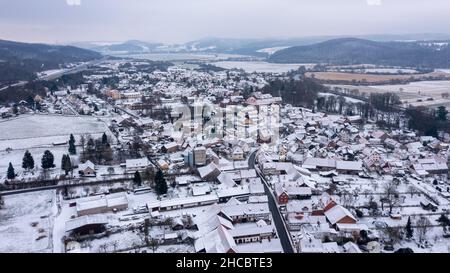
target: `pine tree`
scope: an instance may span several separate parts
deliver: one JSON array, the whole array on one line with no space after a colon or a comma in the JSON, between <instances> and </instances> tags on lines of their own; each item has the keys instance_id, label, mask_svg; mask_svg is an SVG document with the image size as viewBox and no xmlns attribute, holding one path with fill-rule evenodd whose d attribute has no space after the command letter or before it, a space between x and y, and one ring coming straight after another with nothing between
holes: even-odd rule
<instances>
[{"instance_id":1,"label":"pine tree","mask_svg":"<svg viewBox=\"0 0 450 273\"><path fill-rule=\"evenodd\" d=\"M408 219L406 227L406 236L409 240L410 239L413 237L413 229L411 225L411 220L409 216Z\"/></svg>"},{"instance_id":2,"label":"pine tree","mask_svg":"<svg viewBox=\"0 0 450 273\"><path fill-rule=\"evenodd\" d=\"M141 176L139 172L140 171L136 171L134 174L133 182L138 186L141 186L142 182Z\"/></svg>"},{"instance_id":3,"label":"pine tree","mask_svg":"<svg viewBox=\"0 0 450 273\"><path fill-rule=\"evenodd\" d=\"M8 167L7 174L7 178L10 180L14 179L16 176L16 174L13 165L12 167L12 163L10 162Z\"/></svg>"},{"instance_id":4,"label":"pine tree","mask_svg":"<svg viewBox=\"0 0 450 273\"><path fill-rule=\"evenodd\" d=\"M437 119L441 121L446 121L447 119L447 117L448 111L447 111L445 106L439 106L437 110Z\"/></svg>"},{"instance_id":5,"label":"pine tree","mask_svg":"<svg viewBox=\"0 0 450 273\"><path fill-rule=\"evenodd\" d=\"M66 175L68 175L71 170L72 172L72 167L71 160L69 155L63 155L61 165L62 170L64 170Z\"/></svg>"},{"instance_id":6,"label":"pine tree","mask_svg":"<svg viewBox=\"0 0 450 273\"><path fill-rule=\"evenodd\" d=\"M55 166L54 163L54 155L48 150L46 150L41 160L41 167L45 170L56 167Z\"/></svg>"},{"instance_id":7,"label":"pine tree","mask_svg":"<svg viewBox=\"0 0 450 273\"><path fill-rule=\"evenodd\" d=\"M166 180L165 180L163 172L160 170L157 171L155 178L155 189L157 194L159 195L166 194L168 189Z\"/></svg>"},{"instance_id":8,"label":"pine tree","mask_svg":"<svg viewBox=\"0 0 450 273\"><path fill-rule=\"evenodd\" d=\"M69 148L68 150L71 155L75 155L76 153L75 139L73 135L73 134L70 135L69 144Z\"/></svg>"},{"instance_id":9,"label":"pine tree","mask_svg":"<svg viewBox=\"0 0 450 273\"><path fill-rule=\"evenodd\" d=\"M34 169L34 160L30 152L27 150L24 155L22 164L22 168L26 170L29 170Z\"/></svg>"},{"instance_id":10,"label":"pine tree","mask_svg":"<svg viewBox=\"0 0 450 273\"><path fill-rule=\"evenodd\" d=\"M105 132L102 136L102 144L104 145L108 144L108 139L106 134Z\"/></svg>"}]
</instances>

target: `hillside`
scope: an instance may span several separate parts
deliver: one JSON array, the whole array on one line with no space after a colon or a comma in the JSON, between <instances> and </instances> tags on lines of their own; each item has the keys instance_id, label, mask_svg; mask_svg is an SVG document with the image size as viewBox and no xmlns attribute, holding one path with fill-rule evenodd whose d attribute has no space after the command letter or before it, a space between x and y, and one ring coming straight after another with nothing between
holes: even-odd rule
<instances>
[{"instance_id":1,"label":"hillside","mask_svg":"<svg viewBox=\"0 0 450 273\"><path fill-rule=\"evenodd\" d=\"M278 51L271 56L268 61L280 63L323 63L337 65L370 64L393 66L433 68L450 68L450 47L448 42L435 42L431 41L423 42L382 42L352 38L343 38L331 40L316 44L303 46L297 46Z\"/></svg>"},{"instance_id":2,"label":"hillside","mask_svg":"<svg viewBox=\"0 0 450 273\"><path fill-rule=\"evenodd\" d=\"M82 62L89 61L94 59L101 58L101 54L91 51L71 46L59 46L40 44L32 44L0 40L0 83L8 83L17 81L34 79L36 72L54 69L58 69L62 65L70 63Z\"/></svg>"}]
</instances>

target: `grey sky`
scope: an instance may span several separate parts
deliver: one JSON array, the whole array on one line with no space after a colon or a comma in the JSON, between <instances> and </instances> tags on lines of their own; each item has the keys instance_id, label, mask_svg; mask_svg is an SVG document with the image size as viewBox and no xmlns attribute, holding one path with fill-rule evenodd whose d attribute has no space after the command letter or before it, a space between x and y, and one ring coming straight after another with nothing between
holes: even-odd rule
<instances>
[{"instance_id":1,"label":"grey sky","mask_svg":"<svg viewBox=\"0 0 450 273\"><path fill-rule=\"evenodd\" d=\"M446 0L280 0L0 0L0 39L60 43L70 41L116 41L132 39L139 39L148 41L181 42L207 37L255 38L317 36L324 35L398 34L415 33L450 33L450 1Z\"/></svg>"}]
</instances>

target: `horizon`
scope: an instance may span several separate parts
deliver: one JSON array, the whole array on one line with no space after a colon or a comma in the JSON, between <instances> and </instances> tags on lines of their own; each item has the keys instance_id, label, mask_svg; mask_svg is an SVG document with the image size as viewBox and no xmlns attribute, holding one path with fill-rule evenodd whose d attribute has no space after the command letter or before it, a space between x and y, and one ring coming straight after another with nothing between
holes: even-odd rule
<instances>
[{"instance_id":1,"label":"horizon","mask_svg":"<svg viewBox=\"0 0 450 273\"><path fill-rule=\"evenodd\" d=\"M10 39L0 36L0 40L22 43L58 45L68 45L88 43L104 43L105 45L109 45L125 43L132 41L136 41L148 43L158 43L166 45L181 45L186 43L198 41L217 40L264 41L273 41L277 40L282 41L309 39L318 39L329 40L351 38L376 41L380 40L387 41L415 41L450 40L450 32L448 33L394 33L386 34L380 33L356 35L349 34L327 35L305 36L277 37L261 37L257 38L247 37L222 37L210 36L192 40L188 40L177 43L173 43L158 41L133 38L122 40L75 40L56 43L34 40L24 40ZM401 39L402 36L417 37L413 39ZM428 36L431 38L416 38L420 36ZM319 43L321 42L313 42L313 44ZM440 38L436 36L444 36ZM385 37L382 40L381 37Z\"/></svg>"}]
</instances>

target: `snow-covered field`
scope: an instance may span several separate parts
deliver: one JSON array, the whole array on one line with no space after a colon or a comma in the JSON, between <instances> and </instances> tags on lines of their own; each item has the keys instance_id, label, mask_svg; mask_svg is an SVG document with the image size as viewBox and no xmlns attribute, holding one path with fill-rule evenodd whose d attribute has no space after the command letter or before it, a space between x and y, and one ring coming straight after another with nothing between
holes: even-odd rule
<instances>
[{"instance_id":1,"label":"snow-covered field","mask_svg":"<svg viewBox=\"0 0 450 273\"><path fill-rule=\"evenodd\" d=\"M441 72L450 74L450 69L435 69L436 72Z\"/></svg>"},{"instance_id":2,"label":"snow-covered field","mask_svg":"<svg viewBox=\"0 0 450 273\"><path fill-rule=\"evenodd\" d=\"M347 102L358 103L363 103L363 101L356 99L348 97L345 97L345 99ZM329 96L333 96L337 97L336 95L329 93L318 93L318 96L328 97Z\"/></svg>"},{"instance_id":3,"label":"snow-covered field","mask_svg":"<svg viewBox=\"0 0 450 273\"><path fill-rule=\"evenodd\" d=\"M8 196L4 196L5 206L0 212L0 252L4 253L7 252L52 252L51 232L53 219L54 190L49 191L44 191Z\"/></svg>"},{"instance_id":4,"label":"snow-covered field","mask_svg":"<svg viewBox=\"0 0 450 273\"><path fill-rule=\"evenodd\" d=\"M23 139L60 136L66 136L66 137L72 133L77 134L92 133L90 134L107 132L108 130L106 126L102 121L98 121L97 118L86 116L65 116L43 115L24 115L17 118L0 122L0 140Z\"/></svg>"},{"instance_id":5,"label":"snow-covered field","mask_svg":"<svg viewBox=\"0 0 450 273\"><path fill-rule=\"evenodd\" d=\"M400 92L401 88L403 93L407 93L418 94L426 95L434 97L441 97L442 92L448 92L450 89L450 81L421 81L417 82L413 82L408 84L400 85L387 85L371 86L371 88L387 92Z\"/></svg>"},{"instance_id":6,"label":"snow-covered field","mask_svg":"<svg viewBox=\"0 0 450 273\"><path fill-rule=\"evenodd\" d=\"M166 54L162 53L151 53L147 54L111 54L122 57L127 57L141 59L145 59L155 61L178 61L189 60L204 61L208 61L225 60L229 58L239 58L246 57L242 55L228 54L219 54L197 53L199 54L193 53L170 53Z\"/></svg>"},{"instance_id":7,"label":"snow-covered field","mask_svg":"<svg viewBox=\"0 0 450 273\"><path fill-rule=\"evenodd\" d=\"M297 70L299 67L304 66L307 68L315 66L312 64L281 64L271 63L260 61L223 61L219 62L215 62L211 64L226 69L234 69L232 68L242 69L247 72L251 73L253 72L264 73L285 73L292 70Z\"/></svg>"},{"instance_id":8,"label":"snow-covered field","mask_svg":"<svg viewBox=\"0 0 450 273\"><path fill-rule=\"evenodd\" d=\"M282 46L278 47L274 47L261 49L256 52L265 53L266 53L270 55L271 55L279 51L290 47L288 46Z\"/></svg>"},{"instance_id":9,"label":"snow-covered field","mask_svg":"<svg viewBox=\"0 0 450 273\"><path fill-rule=\"evenodd\" d=\"M74 134L77 141L79 144L79 139L82 134L90 134L94 137L99 137L105 132L109 134L109 130L104 122L96 120L96 118L83 116L72 117L47 115L24 115L14 119L0 121L0 160L0 179L5 175L9 162L13 163L16 173L20 173L22 169L21 166L23 156L26 150L29 150L35 161L35 166L40 166L40 160L45 150L50 150L53 154L55 158L54 162L58 170L60 166L62 155L68 153L68 144L60 146L54 146L53 143L67 142L71 133ZM8 147L12 150L7 151Z\"/></svg>"},{"instance_id":10,"label":"snow-covered field","mask_svg":"<svg viewBox=\"0 0 450 273\"><path fill-rule=\"evenodd\" d=\"M9 153L3 150L0 153L0 179L5 178L9 162L11 162L15 170L16 174L21 174L23 170L22 169L22 161L25 151L26 150L14 150ZM59 147L45 148L34 148L29 150L33 157L35 162L35 166L40 168L42 155L44 154L45 150L51 151L54 157L55 170L60 170L61 160L63 155L68 153L68 146L57 146ZM36 175L40 172L38 171L34 173Z\"/></svg>"}]
</instances>

